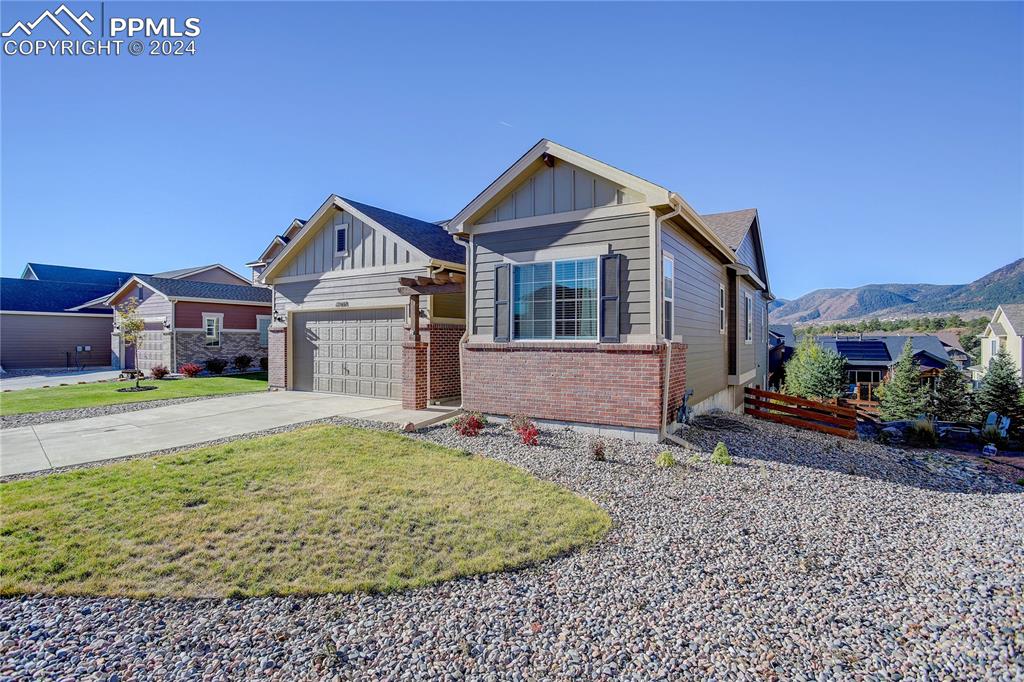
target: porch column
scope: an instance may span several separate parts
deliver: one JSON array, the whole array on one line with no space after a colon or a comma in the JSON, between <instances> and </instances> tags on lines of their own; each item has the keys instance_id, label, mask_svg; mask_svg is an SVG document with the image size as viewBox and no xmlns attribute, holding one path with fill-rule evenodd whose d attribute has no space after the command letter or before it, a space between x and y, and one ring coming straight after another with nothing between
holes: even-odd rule
<instances>
[{"instance_id":1,"label":"porch column","mask_svg":"<svg viewBox=\"0 0 1024 682\"><path fill-rule=\"evenodd\" d=\"M403 342L402 408L410 410L422 410L426 408L428 403L429 380L428 373L428 343L416 340Z\"/></svg>"}]
</instances>

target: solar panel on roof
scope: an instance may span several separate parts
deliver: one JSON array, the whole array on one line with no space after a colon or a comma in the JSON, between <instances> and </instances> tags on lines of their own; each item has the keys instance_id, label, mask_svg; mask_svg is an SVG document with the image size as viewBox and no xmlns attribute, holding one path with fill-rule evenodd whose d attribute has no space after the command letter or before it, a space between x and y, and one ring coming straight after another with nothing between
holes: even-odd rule
<instances>
[{"instance_id":1,"label":"solar panel on roof","mask_svg":"<svg viewBox=\"0 0 1024 682\"><path fill-rule=\"evenodd\" d=\"M885 363L891 361L886 344L882 341L836 341L837 351L848 359L855 361L877 361Z\"/></svg>"}]
</instances>

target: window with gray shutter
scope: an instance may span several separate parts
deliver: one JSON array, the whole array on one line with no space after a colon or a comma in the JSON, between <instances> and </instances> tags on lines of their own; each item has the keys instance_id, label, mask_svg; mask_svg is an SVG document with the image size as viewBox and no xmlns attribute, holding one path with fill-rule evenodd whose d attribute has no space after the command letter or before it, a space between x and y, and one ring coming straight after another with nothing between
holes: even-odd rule
<instances>
[{"instance_id":1,"label":"window with gray shutter","mask_svg":"<svg viewBox=\"0 0 1024 682\"><path fill-rule=\"evenodd\" d=\"M502 264L495 267L495 290L494 313L494 342L508 342L510 338L510 265Z\"/></svg>"},{"instance_id":2,"label":"window with gray shutter","mask_svg":"<svg viewBox=\"0 0 1024 682\"><path fill-rule=\"evenodd\" d=\"M600 256L601 286L601 325L600 342L605 343L616 343L620 341L620 275L622 264L622 257L619 253Z\"/></svg>"}]
</instances>

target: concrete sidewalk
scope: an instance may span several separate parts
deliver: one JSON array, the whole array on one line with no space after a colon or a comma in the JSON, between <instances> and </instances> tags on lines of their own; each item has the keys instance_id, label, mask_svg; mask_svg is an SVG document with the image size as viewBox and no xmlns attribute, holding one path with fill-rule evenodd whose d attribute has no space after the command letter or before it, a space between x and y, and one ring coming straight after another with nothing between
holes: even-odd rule
<instances>
[{"instance_id":1,"label":"concrete sidewalk","mask_svg":"<svg viewBox=\"0 0 1024 682\"><path fill-rule=\"evenodd\" d=\"M11 374L0 376L0 390L17 390L29 388L39 388L45 386L57 386L64 384L92 383L102 380L113 380L118 378L120 371L109 368L96 368L79 371L41 371L23 374L16 371Z\"/></svg>"},{"instance_id":2,"label":"concrete sidewalk","mask_svg":"<svg viewBox=\"0 0 1024 682\"><path fill-rule=\"evenodd\" d=\"M341 416L401 424L425 419L448 412L452 408L434 408L430 411L412 412L402 410L400 402L332 394L297 392L269 392L247 394L192 402L113 415L10 429L0 430L0 476L32 472L186 446L322 418Z\"/></svg>"}]
</instances>

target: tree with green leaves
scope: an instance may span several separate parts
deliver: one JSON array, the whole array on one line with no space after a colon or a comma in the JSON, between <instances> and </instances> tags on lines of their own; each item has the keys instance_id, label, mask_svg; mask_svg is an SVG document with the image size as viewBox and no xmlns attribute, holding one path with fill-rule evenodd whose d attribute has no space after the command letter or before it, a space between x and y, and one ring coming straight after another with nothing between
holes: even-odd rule
<instances>
[{"instance_id":1,"label":"tree with green leaves","mask_svg":"<svg viewBox=\"0 0 1024 682\"><path fill-rule=\"evenodd\" d=\"M943 421L965 421L969 419L972 411L972 404L967 387L967 382L961 370L954 364L950 363L943 371L938 380L935 392L932 398L932 412L936 419Z\"/></svg>"},{"instance_id":2,"label":"tree with green leaves","mask_svg":"<svg viewBox=\"0 0 1024 682\"><path fill-rule=\"evenodd\" d=\"M912 340L908 339L898 360L891 368L879 390L880 414L884 421L891 421L915 419L927 409L929 396L926 388L921 385L919 364L914 357Z\"/></svg>"},{"instance_id":3,"label":"tree with green leaves","mask_svg":"<svg viewBox=\"0 0 1024 682\"><path fill-rule=\"evenodd\" d=\"M842 395L844 382L845 358L833 350L823 348L811 334L805 334L799 344L792 357L785 365L785 384L782 391L788 394L811 399L834 399Z\"/></svg>"},{"instance_id":4,"label":"tree with green leaves","mask_svg":"<svg viewBox=\"0 0 1024 682\"><path fill-rule=\"evenodd\" d=\"M134 298L129 298L116 307L118 324L123 342L125 347L135 346L136 368L138 363L139 351L144 341L145 322L138 312L139 301ZM141 377L141 372L136 372L136 388L138 388Z\"/></svg>"},{"instance_id":5,"label":"tree with green leaves","mask_svg":"<svg viewBox=\"0 0 1024 682\"><path fill-rule=\"evenodd\" d=\"M1012 359L1005 349L1001 348L991 360L980 386L977 397L977 403L980 416L984 419L990 411L1003 416L1008 416L1020 426L1020 419L1022 415L1022 387L1020 374Z\"/></svg>"}]
</instances>

